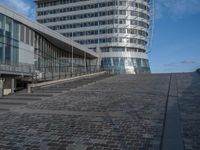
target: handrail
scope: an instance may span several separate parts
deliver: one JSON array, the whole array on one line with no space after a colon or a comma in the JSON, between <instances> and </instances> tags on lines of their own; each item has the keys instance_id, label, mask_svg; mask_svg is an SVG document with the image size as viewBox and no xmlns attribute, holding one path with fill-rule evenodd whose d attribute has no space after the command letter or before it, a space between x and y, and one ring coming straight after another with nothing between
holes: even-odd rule
<instances>
[{"instance_id":1,"label":"handrail","mask_svg":"<svg viewBox=\"0 0 200 150\"><path fill-rule=\"evenodd\" d=\"M37 87L48 86L50 85L62 83L67 81L71 81L77 79L86 78L84 77L89 77L102 74L106 73L106 71L101 71L103 72L100 72L89 74L79 76L68 78L62 79L51 81L44 82L40 83L32 84L28 84L28 93L32 93L32 89Z\"/></svg>"}]
</instances>

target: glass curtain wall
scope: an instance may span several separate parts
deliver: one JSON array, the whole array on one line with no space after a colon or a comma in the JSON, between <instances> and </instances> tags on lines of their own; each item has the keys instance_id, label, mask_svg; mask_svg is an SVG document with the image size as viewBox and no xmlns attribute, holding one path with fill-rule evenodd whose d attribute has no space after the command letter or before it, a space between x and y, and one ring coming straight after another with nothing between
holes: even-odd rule
<instances>
[{"instance_id":1,"label":"glass curtain wall","mask_svg":"<svg viewBox=\"0 0 200 150\"><path fill-rule=\"evenodd\" d=\"M147 59L135 58L126 58L118 57L115 57L111 58L102 58L101 64L105 70L108 70L113 71L117 73L121 73L122 74L130 72L132 70L136 71L135 72L135 73L144 72L150 71L149 64L149 63Z\"/></svg>"},{"instance_id":2,"label":"glass curtain wall","mask_svg":"<svg viewBox=\"0 0 200 150\"><path fill-rule=\"evenodd\" d=\"M3 64L18 64L19 61L18 60L19 40L19 26L17 22L1 14L0 15L0 63Z\"/></svg>"},{"instance_id":3,"label":"glass curtain wall","mask_svg":"<svg viewBox=\"0 0 200 150\"><path fill-rule=\"evenodd\" d=\"M30 55L34 56L34 70L41 72L71 72L72 60L72 56L71 49L73 48L68 47L68 51L59 48L45 38L40 34L36 32L27 26L12 19L0 13L0 64L13 65L21 65L23 64L29 66L33 66L33 64L23 63L19 59L21 54L26 53ZM73 58L73 63L74 71L78 70L81 71L80 69L84 70L86 63L87 67L91 67L93 60L87 58L85 63L84 56L75 55L74 53ZM22 43L27 46L21 46Z\"/></svg>"},{"instance_id":4,"label":"glass curtain wall","mask_svg":"<svg viewBox=\"0 0 200 150\"><path fill-rule=\"evenodd\" d=\"M69 52L64 51L58 48L52 44L46 39L37 33L33 33L35 34L35 57L37 60L35 63L35 69L40 71L47 72L67 72L71 72L72 61L71 56L72 54ZM73 61L73 65L75 70L80 68L84 68L84 61L83 57L84 56L74 55ZM89 59L87 59L88 68L91 64L91 63Z\"/></svg>"}]
</instances>

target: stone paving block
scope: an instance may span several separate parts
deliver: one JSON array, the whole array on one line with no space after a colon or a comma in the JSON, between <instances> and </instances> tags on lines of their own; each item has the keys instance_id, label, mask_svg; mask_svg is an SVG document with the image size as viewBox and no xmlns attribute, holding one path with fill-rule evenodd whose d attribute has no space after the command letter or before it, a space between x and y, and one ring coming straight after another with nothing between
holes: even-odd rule
<instances>
[{"instance_id":1,"label":"stone paving block","mask_svg":"<svg viewBox=\"0 0 200 150\"><path fill-rule=\"evenodd\" d=\"M170 74L156 74L152 75L121 75L113 76L85 86L79 87L79 84L84 85L86 81L66 83L60 86L62 90L64 86L78 87L62 94L47 98L47 99L30 104L19 109L14 109L8 112L0 113L0 149L52 149L69 150L73 149L78 150L80 149L91 150L99 149L104 150L110 149L127 150L159 150L162 138L164 116L169 84ZM193 149L198 150L200 145L199 141L200 130L199 128L200 124L199 93L199 85L200 81L199 77L194 74L176 74L172 81L171 96L178 98L179 110L181 122L182 135L185 149ZM60 85L56 85L57 90ZM174 89L179 89L175 93ZM174 107L173 104L169 106Z\"/></svg>"}]
</instances>

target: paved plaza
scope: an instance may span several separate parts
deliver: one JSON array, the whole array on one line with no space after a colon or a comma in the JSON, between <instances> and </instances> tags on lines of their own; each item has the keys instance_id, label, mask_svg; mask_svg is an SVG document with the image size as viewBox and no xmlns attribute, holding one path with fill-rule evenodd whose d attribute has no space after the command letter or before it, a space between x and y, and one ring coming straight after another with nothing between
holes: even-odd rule
<instances>
[{"instance_id":1,"label":"paved plaza","mask_svg":"<svg viewBox=\"0 0 200 150\"><path fill-rule=\"evenodd\" d=\"M111 76L107 75L89 79L75 81L38 89L31 95L22 93L6 98L0 99L0 149L25 150L44 150L48 149L55 150L167 150L173 150L176 146L176 150L200 150L200 74L194 73L184 73L182 74L164 74L142 75L119 75Z\"/></svg>"}]
</instances>

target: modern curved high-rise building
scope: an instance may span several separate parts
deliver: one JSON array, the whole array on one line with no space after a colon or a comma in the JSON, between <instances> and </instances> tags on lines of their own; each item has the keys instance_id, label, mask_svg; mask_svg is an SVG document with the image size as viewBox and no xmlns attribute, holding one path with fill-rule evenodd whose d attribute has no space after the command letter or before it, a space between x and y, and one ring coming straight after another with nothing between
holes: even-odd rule
<instances>
[{"instance_id":1,"label":"modern curved high-rise building","mask_svg":"<svg viewBox=\"0 0 200 150\"><path fill-rule=\"evenodd\" d=\"M105 69L119 73L141 73L145 72L149 74L150 70L147 53L147 49L150 37L151 11L151 0L35 0L37 7L37 21L58 32L67 37L71 38L75 41L86 46L93 51L99 53L101 66Z\"/></svg>"}]
</instances>

